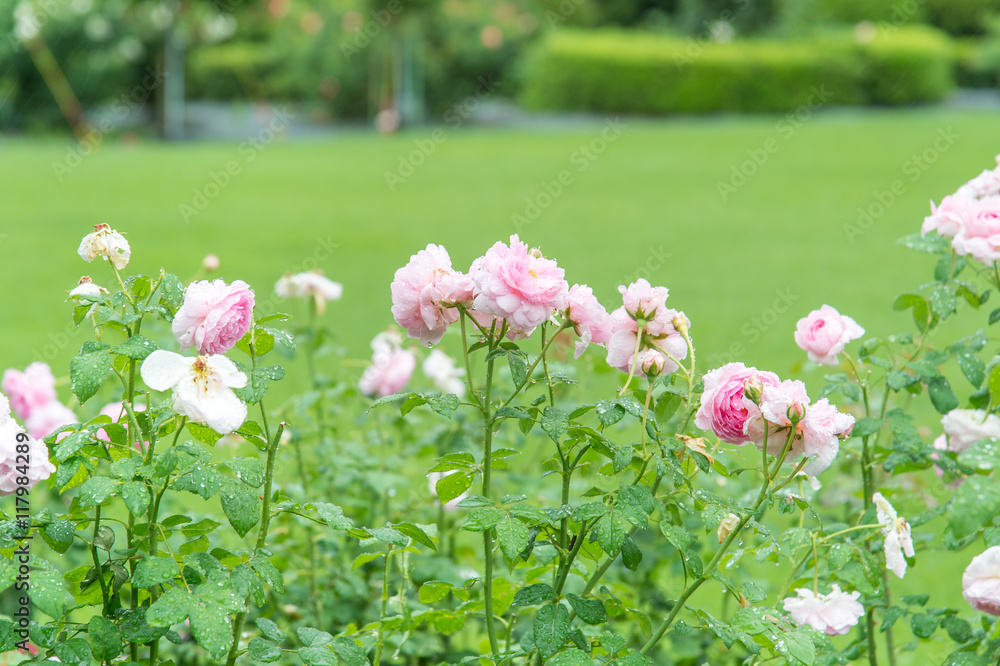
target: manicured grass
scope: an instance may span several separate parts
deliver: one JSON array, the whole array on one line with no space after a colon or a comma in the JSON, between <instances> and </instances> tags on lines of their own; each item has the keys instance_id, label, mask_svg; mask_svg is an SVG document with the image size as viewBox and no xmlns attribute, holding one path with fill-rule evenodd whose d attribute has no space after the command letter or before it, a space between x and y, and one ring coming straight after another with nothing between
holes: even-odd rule
<instances>
[{"instance_id":1,"label":"manicured grass","mask_svg":"<svg viewBox=\"0 0 1000 666\"><path fill-rule=\"evenodd\" d=\"M95 223L106 222L127 233L133 248L131 270L155 274L161 265L185 279L195 275L205 253L219 254L225 279L244 279L256 288L264 309L305 313L301 304L270 303L272 283L285 271L318 266L346 286L344 300L330 306L327 318L361 371L370 338L391 323L388 285L396 268L429 242L444 243L460 270L494 242L515 233L561 263L570 281L590 284L609 309L616 306L616 286L642 276L671 288L671 304L689 315L702 369L736 359L789 376L805 356L791 341L796 320L826 302L853 316L874 336L912 329L908 314L891 311L892 298L929 280L933 260L893 244L898 237L918 230L930 198L938 199L992 163L998 150L995 116L983 112L923 111L831 111L795 128L775 117L658 121L627 119L621 135L601 146L602 121L557 131L494 129L449 134L408 178L391 190L384 176L428 139L429 132L386 137L356 134L317 142L276 142L249 156L235 144L107 144L59 180L52 164L65 158L67 146L59 141L9 140L0 144L4 218L0 239L4 366L20 367L43 357L64 377L68 361L88 335L75 333L64 297L83 273L109 287L113 279L107 266L85 264L74 254L80 239ZM947 584L949 601L960 604L953 583L972 553L942 553L935 563L950 576L928 584L934 565L918 567L898 589L915 593ZM234 159L242 170L187 224L180 211ZM868 229L857 228L859 206L876 213ZM732 171L756 156L744 169L755 172L741 186ZM814 395L822 384L821 370L804 375ZM898 181L893 204L873 206ZM304 373L295 373L282 391L304 386ZM564 170L562 192L546 199ZM739 187L722 197L719 182ZM526 210L530 199L543 210Z\"/></svg>"}]
</instances>

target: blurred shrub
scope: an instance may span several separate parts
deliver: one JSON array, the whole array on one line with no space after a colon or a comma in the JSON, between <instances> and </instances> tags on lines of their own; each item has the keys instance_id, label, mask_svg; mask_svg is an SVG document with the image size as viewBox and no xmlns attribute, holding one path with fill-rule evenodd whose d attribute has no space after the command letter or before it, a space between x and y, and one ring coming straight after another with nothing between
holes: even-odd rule
<instances>
[{"instance_id":1,"label":"blurred shrub","mask_svg":"<svg viewBox=\"0 0 1000 666\"><path fill-rule=\"evenodd\" d=\"M926 5L928 18L931 23L954 35L976 35L984 33L987 29L992 16L1000 13L1000 0L924 0Z\"/></svg>"},{"instance_id":2,"label":"blurred shrub","mask_svg":"<svg viewBox=\"0 0 1000 666\"><path fill-rule=\"evenodd\" d=\"M989 36L984 38L963 38L956 40L956 79L960 86L972 88L994 88L1000 86L1000 20L995 20Z\"/></svg>"},{"instance_id":3,"label":"blurred shrub","mask_svg":"<svg viewBox=\"0 0 1000 666\"><path fill-rule=\"evenodd\" d=\"M954 86L953 72L955 59L953 44L947 37L938 31L924 26L914 26L906 29L879 30L879 36L861 48L866 63L864 88L868 102L884 105L899 105L921 102L937 101L943 99Z\"/></svg>"},{"instance_id":4,"label":"blurred shrub","mask_svg":"<svg viewBox=\"0 0 1000 666\"><path fill-rule=\"evenodd\" d=\"M642 113L692 113L722 111L776 111L796 109L820 89L830 91L830 104L905 104L939 100L952 88L950 44L945 37L928 29L900 29L889 31L863 47L845 35L819 37L809 42L739 41L726 44L615 32L564 32L548 36L526 62L523 101L529 108Z\"/></svg>"},{"instance_id":5,"label":"blurred shrub","mask_svg":"<svg viewBox=\"0 0 1000 666\"><path fill-rule=\"evenodd\" d=\"M925 16L925 0L799 0L802 4L811 5L814 21L855 24L862 21L889 23L897 26L909 23L921 22Z\"/></svg>"}]
</instances>

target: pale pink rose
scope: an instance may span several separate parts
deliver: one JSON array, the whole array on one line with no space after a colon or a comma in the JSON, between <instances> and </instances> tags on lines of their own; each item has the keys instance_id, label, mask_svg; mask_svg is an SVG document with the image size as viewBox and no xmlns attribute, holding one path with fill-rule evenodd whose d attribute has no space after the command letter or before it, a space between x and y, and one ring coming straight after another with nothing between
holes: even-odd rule
<instances>
[{"instance_id":1,"label":"pale pink rose","mask_svg":"<svg viewBox=\"0 0 1000 666\"><path fill-rule=\"evenodd\" d=\"M910 527L906 520L898 516L894 508L880 493L876 492L872 499L876 505L877 517L884 539L884 551L887 569L891 571L899 578L903 578L907 568L907 563L904 555L911 558L915 556Z\"/></svg>"},{"instance_id":2,"label":"pale pink rose","mask_svg":"<svg viewBox=\"0 0 1000 666\"><path fill-rule=\"evenodd\" d=\"M993 615L1000 615L1000 546L992 546L973 559L965 571L962 578L963 596L968 603L978 611Z\"/></svg>"},{"instance_id":3,"label":"pale pink rose","mask_svg":"<svg viewBox=\"0 0 1000 666\"><path fill-rule=\"evenodd\" d=\"M49 366L43 362L33 362L22 372L12 368L4 371L0 387L10 397L10 406L14 414L21 419L27 419L35 409L39 408L56 399L55 379Z\"/></svg>"},{"instance_id":4,"label":"pale pink rose","mask_svg":"<svg viewBox=\"0 0 1000 666\"><path fill-rule=\"evenodd\" d=\"M837 365L836 357L844 348L848 342L864 335L864 330L852 318L840 314L835 308L824 304L819 310L815 310L797 322L794 338L797 345L807 352L810 360L823 365Z\"/></svg>"},{"instance_id":5,"label":"pale pink rose","mask_svg":"<svg viewBox=\"0 0 1000 666\"><path fill-rule=\"evenodd\" d=\"M935 229L941 236L952 238L960 231L976 203L975 199L957 195L955 196L946 196L937 207L931 200L931 215L926 217L921 228L921 233L926 234Z\"/></svg>"},{"instance_id":6,"label":"pale pink rose","mask_svg":"<svg viewBox=\"0 0 1000 666\"><path fill-rule=\"evenodd\" d=\"M962 409L955 409L944 415L941 421L948 444L947 449L958 453L967 449L980 440L991 438L1000 438L1000 417L994 414L987 414L984 410Z\"/></svg>"},{"instance_id":7,"label":"pale pink rose","mask_svg":"<svg viewBox=\"0 0 1000 666\"><path fill-rule=\"evenodd\" d=\"M704 375L704 390L694 424L703 430L711 430L721 441L742 446L750 441L746 434L746 423L754 416L760 416L760 411L756 404L744 396L744 389L747 381L756 381L756 386L761 389L764 385L776 387L782 382L775 373L748 368L744 364L736 362L727 364Z\"/></svg>"},{"instance_id":8,"label":"pale pink rose","mask_svg":"<svg viewBox=\"0 0 1000 666\"><path fill-rule=\"evenodd\" d=\"M213 281L199 281L191 283L186 289L183 304L176 314L172 324L172 330L183 351L193 346L202 355L222 354L230 350L250 329L255 302L254 293L245 282L237 280L228 286L221 278Z\"/></svg>"},{"instance_id":9,"label":"pale pink rose","mask_svg":"<svg viewBox=\"0 0 1000 666\"><path fill-rule=\"evenodd\" d=\"M398 334L391 332L378 334L370 344L373 351L372 364L365 369L359 383L360 390L366 394L382 397L400 392L409 381L418 361L412 352L401 347Z\"/></svg>"},{"instance_id":10,"label":"pale pink rose","mask_svg":"<svg viewBox=\"0 0 1000 666\"><path fill-rule=\"evenodd\" d=\"M661 374L669 374L677 370L679 361L685 359L688 353L687 343L677 326L682 326L685 332L691 325L684 313L665 306L668 290L662 287L651 287L646 280L641 279L627 287L619 285L619 290L623 297L623 305L611 313L611 337L607 344L607 363L624 372L645 377L640 364L644 353L651 348L664 354L665 360ZM636 349L637 342L639 357L637 362Z\"/></svg>"},{"instance_id":11,"label":"pale pink rose","mask_svg":"<svg viewBox=\"0 0 1000 666\"><path fill-rule=\"evenodd\" d=\"M1000 259L1000 196L993 196L981 200L975 203L966 218L965 223L953 239L952 244L955 251L960 255L970 255L978 261L984 264L989 264Z\"/></svg>"},{"instance_id":12,"label":"pale pink rose","mask_svg":"<svg viewBox=\"0 0 1000 666\"><path fill-rule=\"evenodd\" d=\"M839 412L824 398L811 405L803 382L786 380L778 386L764 385L761 394L760 415L751 414L746 423L746 437L760 448L764 445L764 434L767 430L767 452L776 456L780 454L788 441L793 423L791 416L797 415L797 421L786 461L791 461L803 456L810 459L803 469L807 475L815 476L827 469L838 454L840 440L849 436L855 421L853 416Z\"/></svg>"},{"instance_id":13,"label":"pale pink rose","mask_svg":"<svg viewBox=\"0 0 1000 666\"><path fill-rule=\"evenodd\" d=\"M47 479L56 469L49 460L49 454L46 445L39 439L27 435L10 414L9 401L0 394L0 497L14 494L19 486L18 481L20 477L27 477L28 483L25 487L30 491L38 482ZM24 461L23 454L17 452L17 444L28 444L28 459L27 474L23 474ZM19 462L18 455L23 456Z\"/></svg>"},{"instance_id":14,"label":"pale pink rose","mask_svg":"<svg viewBox=\"0 0 1000 666\"><path fill-rule=\"evenodd\" d=\"M37 439L42 439L48 436L63 426L79 422L75 413L57 400L52 400L44 405L33 410L30 415L24 421L25 427L30 435Z\"/></svg>"},{"instance_id":15,"label":"pale pink rose","mask_svg":"<svg viewBox=\"0 0 1000 666\"><path fill-rule=\"evenodd\" d=\"M980 174L961 186L956 192L956 196L963 196L978 199L995 196L1000 196L1000 166L992 170L985 170ZM999 155L997 160L1000 165L1000 156Z\"/></svg>"},{"instance_id":16,"label":"pale pink rose","mask_svg":"<svg viewBox=\"0 0 1000 666\"><path fill-rule=\"evenodd\" d=\"M208 272L213 272L219 269L220 265L220 260L218 256L214 254L209 254L204 257L202 264L202 268Z\"/></svg>"},{"instance_id":17,"label":"pale pink rose","mask_svg":"<svg viewBox=\"0 0 1000 666\"><path fill-rule=\"evenodd\" d=\"M817 594L806 588L795 589L798 596L784 599L783 604L785 611L789 613L794 621L800 625L807 625L830 636L846 634L865 613L864 607L857 601L860 597L860 592L847 593L842 591L838 585L834 584L829 594Z\"/></svg>"},{"instance_id":18,"label":"pale pink rose","mask_svg":"<svg viewBox=\"0 0 1000 666\"><path fill-rule=\"evenodd\" d=\"M342 297L343 291L342 285L327 278L319 271L311 271L294 274L288 272L275 283L275 293L283 297L298 297L314 299L317 313L324 314L326 302L338 300Z\"/></svg>"},{"instance_id":19,"label":"pale pink rose","mask_svg":"<svg viewBox=\"0 0 1000 666\"><path fill-rule=\"evenodd\" d=\"M564 271L552 259L545 259L537 249L529 249L516 234L510 237L510 247L499 241L472 264L469 275L475 284L475 294L474 305L477 310L490 313L505 320L510 328L511 337L527 337L537 327L549 319L554 312L566 309L569 287L564 278Z\"/></svg>"},{"instance_id":20,"label":"pale pink rose","mask_svg":"<svg viewBox=\"0 0 1000 666\"><path fill-rule=\"evenodd\" d=\"M641 354L639 362L639 367L646 376L657 376L663 373L667 363L669 362L666 356L660 350L650 348L644 350Z\"/></svg>"},{"instance_id":21,"label":"pale pink rose","mask_svg":"<svg viewBox=\"0 0 1000 666\"><path fill-rule=\"evenodd\" d=\"M603 306L599 303L590 287L578 284L573 286L568 293L567 319L572 323L577 334L580 338L575 344L575 358L579 358L590 343L605 345L611 337L611 322L609 314Z\"/></svg>"},{"instance_id":22,"label":"pale pink rose","mask_svg":"<svg viewBox=\"0 0 1000 666\"><path fill-rule=\"evenodd\" d=\"M449 325L457 321L460 315L457 305L471 307L473 286L471 278L453 270L450 258L444 246L429 244L427 248L412 255L407 265L398 269L390 286L393 305L391 310L395 320L408 331L409 336L420 340L423 345L430 346L439 343Z\"/></svg>"}]
</instances>

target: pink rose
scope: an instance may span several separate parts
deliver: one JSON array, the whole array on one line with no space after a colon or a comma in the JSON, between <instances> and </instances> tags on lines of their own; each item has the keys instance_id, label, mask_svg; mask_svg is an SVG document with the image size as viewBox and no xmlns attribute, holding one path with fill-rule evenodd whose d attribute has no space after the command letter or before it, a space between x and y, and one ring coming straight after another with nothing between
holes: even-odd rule
<instances>
[{"instance_id":1,"label":"pink rose","mask_svg":"<svg viewBox=\"0 0 1000 666\"><path fill-rule=\"evenodd\" d=\"M962 196L946 196L938 207L931 201L931 215L925 218L920 233L926 234L935 229L941 236L952 238L960 231L976 203L975 199Z\"/></svg>"},{"instance_id":2,"label":"pink rose","mask_svg":"<svg viewBox=\"0 0 1000 666\"><path fill-rule=\"evenodd\" d=\"M988 414L983 410L961 409L954 409L943 416L941 420L944 433L947 437L947 449L959 453L967 449L980 440L992 438L1000 438L1000 418L995 414Z\"/></svg>"},{"instance_id":3,"label":"pink rose","mask_svg":"<svg viewBox=\"0 0 1000 666\"><path fill-rule=\"evenodd\" d=\"M665 360L660 374L670 374L678 369L677 362L687 357L688 351L687 343L678 327L685 331L689 329L691 323L683 313L666 306L668 291L665 287L653 287L643 278L627 286L619 286L619 291L622 295L623 305L611 313L611 337L607 344L607 362L622 371L640 376L645 376L640 365L646 350L653 349L661 353ZM653 362L653 356L648 356L649 362ZM637 343L639 356L636 361Z\"/></svg>"},{"instance_id":4,"label":"pink rose","mask_svg":"<svg viewBox=\"0 0 1000 666\"><path fill-rule=\"evenodd\" d=\"M993 546L974 558L965 571L962 578L963 596L970 605L977 610L992 615L1000 615L1000 546Z\"/></svg>"},{"instance_id":5,"label":"pink rose","mask_svg":"<svg viewBox=\"0 0 1000 666\"><path fill-rule=\"evenodd\" d=\"M407 330L410 337L420 339L423 345L430 346L439 343L449 325L457 321L460 315L456 304L471 307L473 286L470 278L452 269L450 257L443 246L431 244L411 257L409 263L396 271L391 287L392 303L392 313L396 321Z\"/></svg>"},{"instance_id":6,"label":"pink rose","mask_svg":"<svg viewBox=\"0 0 1000 666\"><path fill-rule=\"evenodd\" d=\"M577 334L581 338L575 344L575 358L579 358L590 343L605 345L611 337L611 322L609 314L594 296L591 288L585 285L575 285L569 290L567 300L568 304L567 319L572 323Z\"/></svg>"},{"instance_id":7,"label":"pink rose","mask_svg":"<svg viewBox=\"0 0 1000 666\"><path fill-rule=\"evenodd\" d=\"M48 436L63 426L79 422L75 413L57 400L52 400L42 406L33 410L30 416L24 420L26 429L31 436L37 439L42 439Z\"/></svg>"},{"instance_id":8,"label":"pink rose","mask_svg":"<svg viewBox=\"0 0 1000 666\"><path fill-rule=\"evenodd\" d=\"M1000 156L997 156L998 168L991 170L985 170L980 174L961 186L956 192L956 196L961 196L978 199L995 196L1000 196Z\"/></svg>"},{"instance_id":9,"label":"pink rose","mask_svg":"<svg viewBox=\"0 0 1000 666\"><path fill-rule=\"evenodd\" d=\"M1000 196L994 196L980 200L974 204L966 218L964 226L959 230L952 242L953 247L959 255L970 255L978 261L984 264L989 264L1000 259Z\"/></svg>"},{"instance_id":10,"label":"pink rose","mask_svg":"<svg viewBox=\"0 0 1000 666\"><path fill-rule=\"evenodd\" d=\"M4 371L0 387L9 396L11 409L18 418L25 419L29 417L34 410L56 399L55 380L50 368L45 362L33 362L22 372L15 369L8 369Z\"/></svg>"},{"instance_id":11,"label":"pink rose","mask_svg":"<svg viewBox=\"0 0 1000 666\"><path fill-rule=\"evenodd\" d=\"M402 391L411 378L417 362L414 353L400 347L400 338L394 331L377 335L370 344L373 351L372 364L364 370L358 386L364 394L382 397Z\"/></svg>"},{"instance_id":12,"label":"pink rose","mask_svg":"<svg viewBox=\"0 0 1000 666\"><path fill-rule=\"evenodd\" d=\"M807 352L810 360L823 365L837 365L836 356L842 351L848 342L863 336L864 330L852 318L840 314L835 308L824 304L820 309L811 312L804 318L798 321L794 337L796 344Z\"/></svg>"},{"instance_id":13,"label":"pink rose","mask_svg":"<svg viewBox=\"0 0 1000 666\"><path fill-rule=\"evenodd\" d=\"M49 452L44 442L32 437L24 437L24 430L16 422L10 414L10 405L8 399L0 393L0 497L14 494L19 487L26 487L29 491L40 481L47 479L56 470L49 460ZM17 444L27 444L29 463L25 475L23 451L19 454L17 450ZM17 481L23 481L23 477L27 477L28 481L26 485ZM18 434L21 434L26 441L19 441Z\"/></svg>"},{"instance_id":14,"label":"pink rose","mask_svg":"<svg viewBox=\"0 0 1000 666\"><path fill-rule=\"evenodd\" d=\"M744 396L744 389L748 381L755 382L755 386L762 389L765 385L775 387L780 384L780 380L776 374L747 367L739 362L728 364L707 373L704 377L705 386L695 421L696 426L704 430L711 430L721 441L742 446L750 441L746 434L746 424L752 417L761 415L758 406Z\"/></svg>"},{"instance_id":15,"label":"pink rose","mask_svg":"<svg viewBox=\"0 0 1000 666\"><path fill-rule=\"evenodd\" d=\"M856 600L861 597L859 592L847 593L842 591L838 585L834 584L829 594L817 594L806 588L796 589L797 597L783 599L784 610L791 615L793 620L800 625L807 625L830 636L845 634L854 626L865 613L864 607Z\"/></svg>"},{"instance_id":16,"label":"pink rose","mask_svg":"<svg viewBox=\"0 0 1000 666\"><path fill-rule=\"evenodd\" d=\"M564 270L558 267L554 260L545 259L537 249L530 249L515 235L510 236L510 247L499 241L472 264L469 274L475 285L474 307L478 310L490 313L505 320L509 326L513 337L527 337L537 327L549 319L555 311L566 309L569 287L564 278Z\"/></svg>"},{"instance_id":17,"label":"pink rose","mask_svg":"<svg viewBox=\"0 0 1000 666\"><path fill-rule=\"evenodd\" d=\"M172 324L172 332L184 351L193 346L203 355L223 354L231 349L250 329L255 302L254 293L245 282L238 280L229 285L220 279L212 281L199 281L191 283L186 289L183 304L176 314Z\"/></svg>"}]
</instances>

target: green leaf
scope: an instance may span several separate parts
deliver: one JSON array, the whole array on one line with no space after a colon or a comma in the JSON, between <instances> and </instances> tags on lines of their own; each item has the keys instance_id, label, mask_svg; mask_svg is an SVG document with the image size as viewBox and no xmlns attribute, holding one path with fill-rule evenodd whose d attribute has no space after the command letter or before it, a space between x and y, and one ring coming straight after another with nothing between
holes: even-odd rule
<instances>
[{"instance_id":1,"label":"green leaf","mask_svg":"<svg viewBox=\"0 0 1000 666\"><path fill-rule=\"evenodd\" d=\"M520 386L526 382L528 366L527 360L523 353L511 351L507 355L511 376L515 386Z\"/></svg>"},{"instance_id":2,"label":"green leaf","mask_svg":"<svg viewBox=\"0 0 1000 666\"><path fill-rule=\"evenodd\" d=\"M901 238L897 243L914 250L927 253L939 254L946 253L951 251L949 240L936 233L929 233L925 235L918 232Z\"/></svg>"},{"instance_id":3,"label":"green leaf","mask_svg":"<svg viewBox=\"0 0 1000 666\"><path fill-rule=\"evenodd\" d=\"M270 663L279 660L282 654L281 648L275 643L264 638L259 637L255 637L248 643L248 653L251 660L266 663Z\"/></svg>"},{"instance_id":4,"label":"green leaf","mask_svg":"<svg viewBox=\"0 0 1000 666\"><path fill-rule=\"evenodd\" d=\"M476 508L471 512L467 521L461 528L470 531L482 531L493 528L503 519L507 516L506 512L494 506L482 506Z\"/></svg>"},{"instance_id":5,"label":"green leaf","mask_svg":"<svg viewBox=\"0 0 1000 666\"><path fill-rule=\"evenodd\" d=\"M1000 321L1000 308L999 308L992 311L989 316L988 320L988 324L991 325L995 324L998 321Z\"/></svg>"},{"instance_id":6,"label":"green leaf","mask_svg":"<svg viewBox=\"0 0 1000 666\"><path fill-rule=\"evenodd\" d=\"M527 606L534 605L545 602L555 600L556 596L555 590L549 585L544 583L538 583L525 586L518 590L515 594L513 600L512 605L517 606Z\"/></svg>"},{"instance_id":7,"label":"green leaf","mask_svg":"<svg viewBox=\"0 0 1000 666\"><path fill-rule=\"evenodd\" d=\"M1000 486L994 480L980 476L971 476L955 490L955 494L948 506L946 514L950 530L957 540L975 533L982 527L988 524L1000 509Z\"/></svg>"},{"instance_id":8,"label":"green leaf","mask_svg":"<svg viewBox=\"0 0 1000 666\"><path fill-rule=\"evenodd\" d=\"M368 661L364 649L357 644L354 640L346 637L336 637L330 646L339 658L348 666L368 666L370 662Z\"/></svg>"},{"instance_id":9,"label":"green leaf","mask_svg":"<svg viewBox=\"0 0 1000 666\"><path fill-rule=\"evenodd\" d=\"M953 287L946 285L937 285L932 291L930 297L930 302L932 310L943 320L956 311L957 301L956 294Z\"/></svg>"},{"instance_id":10,"label":"green leaf","mask_svg":"<svg viewBox=\"0 0 1000 666\"><path fill-rule=\"evenodd\" d=\"M190 623L195 640L211 655L216 659L221 659L232 646L233 638L233 631L229 611L223 606L214 602L204 603L200 601L190 606Z\"/></svg>"},{"instance_id":11,"label":"green leaf","mask_svg":"<svg viewBox=\"0 0 1000 666\"><path fill-rule=\"evenodd\" d=\"M697 541L697 537L689 532L681 526L672 525L665 521L660 523L661 531L671 545L672 545L680 551L685 551L693 545Z\"/></svg>"},{"instance_id":12,"label":"green leaf","mask_svg":"<svg viewBox=\"0 0 1000 666\"><path fill-rule=\"evenodd\" d=\"M235 458L224 461L224 464L232 470L238 479L251 488L259 488L265 483L265 469L263 463L256 458Z\"/></svg>"},{"instance_id":13,"label":"green leaf","mask_svg":"<svg viewBox=\"0 0 1000 666\"><path fill-rule=\"evenodd\" d=\"M914 635L921 638L929 638L937 629L941 618L930 614L920 613L911 616L911 629Z\"/></svg>"},{"instance_id":14,"label":"green leaf","mask_svg":"<svg viewBox=\"0 0 1000 666\"><path fill-rule=\"evenodd\" d=\"M225 478L213 467L200 463L196 463L183 475L174 480L170 487L175 490L181 490L200 495L204 499L209 499L219 492Z\"/></svg>"},{"instance_id":15,"label":"green leaf","mask_svg":"<svg viewBox=\"0 0 1000 666\"><path fill-rule=\"evenodd\" d=\"M437 602L445 598L452 589L452 584L442 581L429 581L420 586L418 593L418 600L422 603L428 604Z\"/></svg>"},{"instance_id":16,"label":"green leaf","mask_svg":"<svg viewBox=\"0 0 1000 666\"><path fill-rule=\"evenodd\" d=\"M121 653L124 646L121 633L117 626L112 622L100 616L93 616L88 623L88 640L92 649L93 657L99 661L110 662Z\"/></svg>"},{"instance_id":17,"label":"green leaf","mask_svg":"<svg viewBox=\"0 0 1000 666\"><path fill-rule=\"evenodd\" d=\"M372 537L384 543L404 547L408 545L407 537L395 529L391 528L367 528Z\"/></svg>"},{"instance_id":18,"label":"green leaf","mask_svg":"<svg viewBox=\"0 0 1000 666\"><path fill-rule=\"evenodd\" d=\"M626 412L625 408L616 401L601 400L597 401L595 410L602 425L606 427L613 425L621 420L624 416Z\"/></svg>"},{"instance_id":19,"label":"green leaf","mask_svg":"<svg viewBox=\"0 0 1000 666\"><path fill-rule=\"evenodd\" d=\"M569 634L570 626L569 613L565 606L559 603L543 606L538 612L533 623L533 632L535 644L544 658L549 658L561 648Z\"/></svg>"},{"instance_id":20,"label":"green leaf","mask_svg":"<svg viewBox=\"0 0 1000 666\"><path fill-rule=\"evenodd\" d=\"M122 483L109 477L92 477L83 483L80 488L78 498L81 509L89 509L104 504L107 500L116 495L121 491Z\"/></svg>"},{"instance_id":21,"label":"green leaf","mask_svg":"<svg viewBox=\"0 0 1000 666\"><path fill-rule=\"evenodd\" d=\"M976 355L971 353L956 355L956 360L963 374L974 388L979 388L983 383L985 376L985 364L983 360Z\"/></svg>"},{"instance_id":22,"label":"green leaf","mask_svg":"<svg viewBox=\"0 0 1000 666\"><path fill-rule=\"evenodd\" d=\"M141 361L148 357L152 352L158 349L157 345L150 339L142 335L136 334L128 339L120 345L113 347L111 351L116 354L122 355L134 360Z\"/></svg>"},{"instance_id":23,"label":"green leaf","mask_svg":"<svg viewBox=\"0 0 1000 666\"><path fill-rule=\"evenodd\" d=\"M321 519L334 530L350 530L353 526L353 522L344 515L344 511L341 507L327 503L317 502L312 504L316 509Z\"/></svg>"},{"instance_id":24,"label":"green leaf","mask_svg":"<svg viewBox=\"0 0 1000 666\"><path fill-rule=\"evenodd\" d=\"M256 493L243 484L236 482L227 482L220 495L222 507L231 525L241 538L253 529L259 521L261 516L261 505Z\"/></svg>"},{"instance_id":25,"label":"green leaf","mask_svg":"<svg viewBox=\"0 0 1000 666\"><path fill-rule=\"evenodd\" d=\"M94 396L102 384L111 368L111 357L107 350L101 350L82 354L73 358L70 363L70 371L71 389L82 404Z\"/></svg>"},{"instance_id":26,"label":"green leaf","mask_svg":"<svg viewBox=\"0 0 1000 666\"><path fill-rule=\"evenodd\" d=\"M542 430L556 443L558 444L560 440L569 430L569 423L567 414L561 410L547 405L544 409L540 422Z\"/></svg>"},{"instance_id":27,"label":"green leaf","mask_svg":"<svg viewBox=\"0 0 1000 666\"><path fill-rule=\"evenodd\" d=\"M606 622L608 618L606 610L602 601L598 599L585 599L569 592L567 599L570 605L580 618L585 622L589 624L600 624Z\"/></svg>"},{"instance_id":28,"label":"green leaf","mask_svg":"<svg viewBox=\"0 0 1000 666\"><path fill-rule=\"evenodd\" d=\"M81 664L87 666L91 665L93 657L90 646L83 638L73 638L64 642L62 641L57 642L52 648L57 658L64 664Z\"/></svg>"},{"instance_id":29,"label":"green leaf","mask_svg":"<svg viewBox=\"0 0 1000 666\"><path fill-rule=\"evenodd\" d=\"M964 643L973 637L973 631L970 623L966 620L953 615L947 615L942 621L942 626L947 632L950 638L957 643Z\"/></svg>"},{"instance_id":30,"label":"green leaf","mask_svg":"<svg viewBox=\"0 0 1000 666\"><path fill-rule=\"evenodd\" d=\"M166 583L170 581L180 573L179 568L173 558L163 557L145 557L138 564L132 577L133 586L147 588Z\"/></svg>"},{"instance_id":31,"label":"green leaf","mask_svg":"<svg viewBox=\"0 0 1000 666\"><path fill-rule=\"evenodd\" d=\"M1000 404L1000 363L991 370L989 378L988 387L991 404Z\"/></svg>"},{"instance_id":32,"label":"green leaf","mask_svg":"<svg viewBox=\"0 0 1000 666\"><path fill-rule=\"evenodd\" d=\"M498 541L505 557L509 560L515 560L528 546L530 537L529 530L521 521L506 514L496 525Z\"/></svg>"},{"instance_id":33,"label":"green leaf","mask_svg":"<svg viewBox=\"0 0 1000 666\"><path fill-rule=\"evenodd\" d=\"M198 441L206 444L210 446L214 446L222 436L209 426L188 421L186 425L188 432Z\"/></svg>"},{"instance_id":34,"label":"green leaf","mask_svg":"<svg viewBox=\"0 0 1000 666\"><path fill-rule=\"evenodd\" d=\"M592 666L593 660L587 653L577 649L571 649L558 653L545 663L549 666Z\"/></svg>"},{"instance_id":35,"label":"green leaf","mask_svg":"<svg viewBox=\"0 0 1000 666\"><path fill-rule=\"evenodd\" d=\"M57 619L61 617L72 601L72 597L65 588L62 575L46 563L43 567L38 565L38 561L32 558L34 565L31 574L31 602L43 612Z\"/></svg>"},{"instance_id":36,"label":"green leaf","mask_svg":"<svg viewBox=\"0 0 1000 666\"><path fill-rule=\"evenodd\" d=\"M329 644L333 638L330 634L312 627L301 627L297 629L297 635L300 641L307 646L316 647L320 647Z\"/></svg>"},{"instance_id":37,"label":"green leaf","mask_svg":"<svg viewBox=\"0 0 1000 666\"><path fill-rule=\"evenodd\" d=\"M785 634L783 638L788 655L806 666L812 666L816 659L815 646L811 638L803 629L793 632Z\"/></svg>"},{"instance_id":38,"label":"green leaf","mask_svg":"<svg viewBox=\"0 0 1000 666\"><path fill-rule=\"evenodd\" d=\"M54 453L55 457L58 462L64 462L79 451L85 446L92 443L93 439L89 432L84 431L82 432L72 432L66 436L56 444Z\"/></svg>"},{"instance_id":39,"label":"green leaf","mask_svg":"<svg viewBox=\"0 0 1000 666\"><path fill-rule=\"evenodd\" d=\"M424 546L436 551L436 546L424 530L412 523L405 522L392 525L394 529Z\"/></svg>"},{"instance_id":40,"label":"green leaf","mask_svg":"<svg viewBox=\"0 0 1000 666\"><path fill-rule=\"evenodd\" d=\"M635 543L632 537L628 535L622 545L622 561L626 568L632 571L636 571L643 558L642 552Z\"/></svg>"},{"instance_id":41,"label":"green leaf","mask_svg":"<svg viewBox=\"0 0 1000 666\"><path fill-rule=\"evenodd\" d=\"M461 495L471 487L472 483L472 476L468 474L455 471L440 478L435 485L435 491L442 505L446 504Z\"/></svg>"},{"instance_id":42,"label":"green leaf","mask_svg":"<svg viewBox=\"0 0 1000 666\"><path fill-rule=\"evenodd\" d=\"M851 433L853 436L866 437L876 434L882 428L882 420L874 417L864 417L857 421Z\"/></svg>"},{"instance_id":43,"label":"green leaf","mask_svg":"<svg viewBox=\"0 0 1000 666\"><path fill-rule=\"evenodd\" d=\"M460 399L455 394L441 394L439 395L433 395L428 397L427 402L428 406L435 412L446 418L450 419L460 404Z\"/></svg>"},{"instance_id":44,"label":"green leaf","mask_svg":"<svg viewBox=\"0 0 1000 666\"><path fill-rule=\"evenodd\" d=\"M272 621L266 618L259 618L255 621L257 626L266 637L278 643L282 642L287 638L284 632Z\"/></svg>"},{"instance_id":45,"label":"green leaf","mask_svg":"<svg viewBox=\"0 0 1000 666\"><path fill-rule=\"evenodd\" d=\"M596 524L594 530L599 544L604 552L611 556L616 555L622 546L630 524L618 512L613 512L600 518Z\"/></svg>"},{"instance_id":46,"label":"green leaf","mask_svg":"<svg viewBox=\"0 0 1000 666\"><path fill-rule=\"evenodd\" d=\"M57 519L52 522L47 524L42 528L41 533L44 540L52 549L61 554L65 553L73 545L75 530L75 526L74 522L67 519Z\"/></svg>"}]
</instances>

